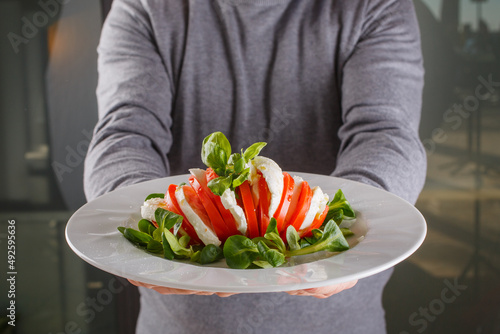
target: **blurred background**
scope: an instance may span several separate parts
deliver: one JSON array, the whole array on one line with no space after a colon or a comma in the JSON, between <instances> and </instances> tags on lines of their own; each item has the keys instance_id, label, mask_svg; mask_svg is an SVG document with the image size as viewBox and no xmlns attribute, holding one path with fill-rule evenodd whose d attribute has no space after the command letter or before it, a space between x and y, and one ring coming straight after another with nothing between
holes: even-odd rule
<instances>
[{"instance_id":1,"label":"blurred background","mask_svg":"<svg viewBox=\"0 0 500 334\"><path fill-rule=\"evenodd\" d=\"M97 117L96 89L96 49L102 24L111 1L84 0L0 0L0 246L4 255L7 245L7 220L16 220L16 327L7 326L7 282L3 275L8 271L5 254L0 262L0 333L133 333L137 307L132 301L137 298L137 292L125 282L91 267L79 259L67 246L64 236L65 224L73 212L85 203L82 184L83 162ZM500 0L414 0L420 25L426 73L422 121L420 133L428 155L428 172L426 185L417 203L428 223L428 235L422 247L406 261L398 265L384 293L388 333L500 333Z\"/></svg>"}]
</instances>

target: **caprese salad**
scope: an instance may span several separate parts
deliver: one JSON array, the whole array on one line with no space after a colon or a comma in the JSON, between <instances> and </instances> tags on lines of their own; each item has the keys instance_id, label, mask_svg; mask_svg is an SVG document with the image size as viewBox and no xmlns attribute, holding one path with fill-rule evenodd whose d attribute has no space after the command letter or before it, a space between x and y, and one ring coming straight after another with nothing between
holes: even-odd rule
<instances>
[{"instance_id":1,"label":"caprese salad","mask_svg":"<svg viewBox=\"0 0 500 334\"><path fill-rule=\"evenodd\" d=\"M186 258L204 264L225 258L229 267L241 269L255 267L275 267L283 264L288 257L323 251L339 252L350 248L345 238L353 232L338 227L342 220L355 218L355 213L341 191L337 192L332 200L317 186L312 187L299 176L292 176L282 170L275 161L258 155L266 143L256 143L240 153L233 153L229 142L222 132L215 132L205 138L202 147L201 158L207 169L189 169L188 183L170 185L165 193L152 194L147 197L141 208L142 219L138 224L139 230L122 227L118 228L126 238L152 252L162 253L167 259Z\"/></svg>"}]
</instances>

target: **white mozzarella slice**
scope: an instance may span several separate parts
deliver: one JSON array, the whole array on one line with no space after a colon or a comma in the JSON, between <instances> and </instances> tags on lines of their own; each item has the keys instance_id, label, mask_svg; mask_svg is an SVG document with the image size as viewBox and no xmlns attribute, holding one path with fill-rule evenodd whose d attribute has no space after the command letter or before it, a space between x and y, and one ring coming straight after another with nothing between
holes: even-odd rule
<instances>
[{"instance_id":1,"label":"white mozzarella slice","mask_svg":"<svg viewBox=\"0 0 500 334\"><path fill-rule=\"evenodd\" d=\"M251 181L252 185L257 184L259 177L257 173L257 170L261 172L267 183L268 188L271 195L270 203L269 208L269 217L273 217L280 203L282 195L284 182L282 169L280 168L278 164L271 159L261 156L257 156L251 161L255 169L251 169Z\"/></svg>"},{"instance_id":2,"label":"white mozzarella slice","mask_svg":"<svg viewBox=\"0 0 500 334\"><path fill-rule=\"evenodd\" d=\"M234 191L228 189L221 195L221 201L224 207L225 208L230 211L234 218L236 223L237 228L244 236L247 231L247 222L244 211L237 203Z\"/></svg>"},{"instance_id":3,"label":"white mozzarella slice","mask_svg":"<svg viewBox=\"0 0 500 334\"><path fill-rule=\"evenodd\" d=\"M313 195L311 199L310 207L309 208L299 230L303 230L308 228L312 223L316 217L322 213L329 200L329 196L323 193L320 187L317 186L312 189Z\"/></svg>"},{"instance_id":4,"label":"white mozzarella slice","mask_svg":"<svg viewBox=\"0 0 500 334\"><path fill-rule=\"evenodd\" d=\"M146 219L150 221L154 221L155 219L155 213L156 209L160 207L165 208L166 204L164 198L152 198L148 200L144 202L144 203L141 207L141 215L143 219Z\"/></svg>"},{"instance_id":5,"label":"white mozzarella slice","mask_svg":"<svg viewBox=\"0 0 500 334\"><path fill-rule=\"evenodd\" d=\"M200 239L205 245L212 244L219 246L221 243L217 236L212 230L212 229L205 225L203 221L195 212L188 202L185 196L184 192L183 187L178 187L175 192L175 196L180 207L182 211L195 230L195 231Z\"/></svg>"},{"instance_id":6,"label":"white mozzarella slice","mask_svg":"<svg viewBox=\"0 0 500 334\"><path fill-rule=\"evenodd\" d=\"M194 169L189 169L189 171L202 185L207 183L206 181L205 174L205 170L197 168L192 168Z\"/></svg>"}]
</instances>

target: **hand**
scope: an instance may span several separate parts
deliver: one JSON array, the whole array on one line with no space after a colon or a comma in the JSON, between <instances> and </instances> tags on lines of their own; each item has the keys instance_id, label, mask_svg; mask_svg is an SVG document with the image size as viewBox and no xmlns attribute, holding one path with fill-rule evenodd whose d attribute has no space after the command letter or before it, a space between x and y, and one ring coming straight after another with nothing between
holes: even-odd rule
<instances>
[{"instance_id":1,"label":"hand","mask_svg":"<svg viewBox=\"0 0 500 334\"><path fill-rule=\"evenodd\" d=\"M127 280L132 284L139 287L144 287L155 291L161 294L170 295L211 295L215 294L221 297L226 297L236 294L234 293L212 292L204 291L200 291L180 289L166 287L149 284L132 280Z\"/></svg>"},{"instance_id":2,"label":"hand","mask_svg":"<svg viewBox=\"0 0 500 334\"><path fill-rule=\"evenodd\" d=\"M334 285L317 288L304 289L302 290L287 291L287 293L291 295L306 296L311 296L322 299L327 298L342 291L352 288L357 282L357 280L347 282Z\"/></svg>"},{"instance_id":3,"label":"hand","mask_svg":"<svg viewBox=\"0 0 500 334\"><path fill-rule=\"evenodd\" d=\"M327 298L333 295L342 291L353 287L357 282L357 280L348 282L335 285L317 288L313 288L300 290L287 291L287 293L291 295L306 296L311 296L322 299ZM161 294L170 295L170 294L179 295L211 295L215 294L221 297L227 297L237 294L235 293L211 292L190 290L171 288L149 284L131 280L127 280L132 284L139 287L144 287L155 291Z\"/></svg>"}]
</instances>

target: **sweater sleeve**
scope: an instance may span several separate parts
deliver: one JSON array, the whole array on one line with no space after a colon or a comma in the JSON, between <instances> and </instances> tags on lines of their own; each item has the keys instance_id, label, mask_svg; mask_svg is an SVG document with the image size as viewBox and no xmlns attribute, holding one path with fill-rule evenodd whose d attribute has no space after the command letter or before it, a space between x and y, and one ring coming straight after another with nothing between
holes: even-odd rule
<instances>
[{"instance_id":1,"label":"sweater sleeve","mask_svg":"<svg viewBox=\"0 0 500 334\"><path fill-rule=\"evenodd\" d=\"M88 200L119 187L130 184L166 176L170 173L167 155L172 144L171 123L172 86L166 69L162 61L154 41L152 27L141 1L115 0L104 25L98 50L98 66L99 78L97 90L99 117L85 162L84 179L85 193Z\"/></svg>"},{"instance_id":2,"label":"sweater sleeve","mask_svg":"<svg viewBox=\"0 0 500 334\"><path fill-rule=\"evenodd\" d=\"M420 117L423 82L423 71L418 24L415 15L412 2L408 0L394 0L392 1L367 1L364 19L360 29L359 39L344 64L342 71L342 125L339 132L341 143L337 166L332 175L367 183L387 190L413 203L415 202L424 183L426 171L426 155L418 135Z\"/></svg>"}]
</instances>

